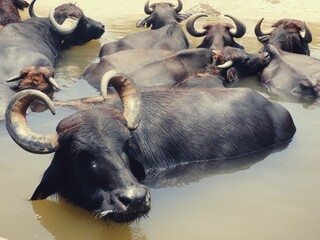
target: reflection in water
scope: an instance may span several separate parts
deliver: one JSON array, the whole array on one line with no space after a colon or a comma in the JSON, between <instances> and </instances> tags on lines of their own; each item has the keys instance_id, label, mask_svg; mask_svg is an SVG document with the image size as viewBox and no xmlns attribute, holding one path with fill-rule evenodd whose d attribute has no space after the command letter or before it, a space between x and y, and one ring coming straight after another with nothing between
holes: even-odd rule
<instances>
[{"instance_id":1,"label":"reflection in water","mask_svg":"<svg viewBox=\"0 0 320 240\"><path fill-rule=\"evenodd\" d=\"M32 201L32 206L39 222L52 234L55 239L64 240L69 240L73 239L82 240L94 239L97 240L101 239L124 240L129 240L133 239L138 240L143 240L147 238L140 232L139 226L132 226L125 224L118 224L111 222L104 222L100 220L92 218L88 213L81 209L72 206L62 200L57 201L43 200L41 201Z\"/></svg>"},{"instance_id":2,"label":"reflection in water","mask_svg":"<svg viewBox=\"0 0 320 240\"><path fill-rule=\"evenodd\" d=\"M286 149L289 143L285 143L277 146L273 146L258 152L238 158L234 158L211 161L209 160L201 162L189 163L180 165L167 169L157 169L146 172L146 179L142 182L146 185L153 188L176 187L196 182L204 178L217 175L234 173L238 171L245 170L249 169L252 165L263 160L269 155L276 152L280 152L285 149Z\"/></svg>"}]
</instances>

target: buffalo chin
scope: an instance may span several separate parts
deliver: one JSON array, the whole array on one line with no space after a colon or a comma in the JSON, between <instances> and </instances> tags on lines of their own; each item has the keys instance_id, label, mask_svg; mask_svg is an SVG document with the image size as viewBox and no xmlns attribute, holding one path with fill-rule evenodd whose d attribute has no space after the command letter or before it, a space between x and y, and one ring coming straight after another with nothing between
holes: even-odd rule
<instances>
[{"instance_id":1,"label":"buffalo chin","mask_svg":"<svg viewBox=\"0 0 320 240\"><path fill-rule=\"evenodd\" d=\"M109 220L120 223L129 223L139 219L143 217L147 217L148 211L149 213L150 208L146 209L142 210L144 211L128 212L130 213L125 212L125 213L118 212L110 214L105 217L104 216L104 220Z\"/></svg>"}]
</instances>

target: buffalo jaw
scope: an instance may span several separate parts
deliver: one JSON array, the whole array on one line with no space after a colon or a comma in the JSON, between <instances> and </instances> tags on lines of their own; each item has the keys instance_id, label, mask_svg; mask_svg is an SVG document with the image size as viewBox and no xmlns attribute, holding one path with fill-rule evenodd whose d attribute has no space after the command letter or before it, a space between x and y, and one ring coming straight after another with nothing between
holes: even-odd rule
<instances>
[{"instance_id":1,"label":"buffalo jaw","mask_svg":"<svg viewBox=\"0 0 320 240\"><path fill-rule=\"evenodd\" d=\"M11 100L8 105L5 116L6 127L8 132L15 142L22 148L27 151L32 153L45 154L54 152L58 146L58 138L57 134L47 135L42 135L34 133L27 125L26 116L26 111L30 105L34 100L39 100L45 102L48 107L53 114L55 114L55 109L53 104L49 97L45 94L37 90L23 90L15 95Z\"/></svg>"}]
</instances>

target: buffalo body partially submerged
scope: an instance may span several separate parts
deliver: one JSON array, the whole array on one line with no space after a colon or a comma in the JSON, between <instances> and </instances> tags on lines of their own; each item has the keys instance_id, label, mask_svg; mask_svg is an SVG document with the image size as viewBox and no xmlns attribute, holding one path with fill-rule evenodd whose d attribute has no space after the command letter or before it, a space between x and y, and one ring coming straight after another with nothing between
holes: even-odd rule
<instances>
[{"instance_id":1,"label":"buffalo body partially submerged","mask_svg":"<svg viewBox=\"0 0 320 240\"><path fill-rule=\"evenodd\" d=\"M182 14L178 13L182 10L182 4L181 0L178 0L178 6L176 7L170 3L155 3L149 6L149 1L146 2L145 7L145 12L150 15L150 16L145 19L138 22L136 27L141 27L145 26L148 27L152 26L150 30L135 33L124 37L120 40L106 43L103 45L99 53L100 57L124 50L142 48L152 48L168 50L175 52L189 47L189 42L179 23L190 16L189 14Z\"/></svg>"},{"instance_id":2,"label":"buffalo body partially submerged","mask_svg":"<svg viewBox=\"0 0 320 240\"><path fill-rule=\"evenodd\" d=\"M189 162L213 160L226 161L230 158L250 154L272 146L290 141L295 134L295 126L289 112L279 104L271 102L259 94L249 89L240 88L234 89L214 88L203 90L198 89L180 90L152 90L140 92L128 76L111 71L104 75L104 87L110 81L118 92L123 103L117 98L112 98L95 108L79 111L61 121L58 125L55 134L43 136L33 133L27 125L25 118L25 111L34 99L44 101L54 113L54 108L49 98L43 93L33 90L22 91L15 96L10 103L6 115L6 126L13 139L25 150L35 153L55 153L52 163L46 171L41 182L32 196L32 200L40 200L56 193L73 203L91 212L98 218L105 218L120 222L129 222L147 214L150 208L151 193L141 182L147 169L165 168Z\"/></svg>"},{"instance_id":3,"label":"buffalo body partially submerged","mask_svg":"<svg viewBox=\"0 0 320 240\"><path fill-rule=\"evenodd\" d=\"M320 61L319 59L304 55L286 52L279 49L273 45L269 44L264 49L270 56L271 61L267 67L260 73L260 82L270 91L288 99L292 98L304 100L312 100L320 98Z\"/></svg>"}]
</instances>

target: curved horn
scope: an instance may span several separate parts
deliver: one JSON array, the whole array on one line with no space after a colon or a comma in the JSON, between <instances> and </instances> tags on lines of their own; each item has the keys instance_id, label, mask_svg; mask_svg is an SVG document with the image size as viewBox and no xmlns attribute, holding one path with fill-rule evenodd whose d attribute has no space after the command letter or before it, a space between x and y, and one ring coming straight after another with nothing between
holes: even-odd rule
<instances>
[{"instance_id":1,"label":"curved horn","mask_svg":"<svg viewBox=\"0 0 320 240\"><path fill-rule=\"evenodd\" d=\"M229 68L233 65L233 61L231 60L226 61L224 64L223 64L216 66L219 68L220 68L224 69Z\"/></svg>"},{"instance_id":2,"label":"curved horn","mask_svg":"<svg viewBox=\"0 0 320 240\"><path fill-rule=\"evenodd\" d=\"M51 76L48 80L48 82L52 85L57 89L59 89L59 87L54 78L52 77Z\"/></svg>"},{"instance_id":3,"label":"curved horn","mask_svg":"<svg viewBox=\"0 0 320 240\"><path fill-rule=\"evenodd\" d=\"M174 8L173 8L176 13L178 13L182 10L183 6L182 2L180 1L182 0L178 0L178 5Z\"/></svg>"},{"instance_id":4,"label":"curved horn","mask_svg":"<svg viewBox=\"0 0 320 240\"><path fill-rule=\"evenodd\" d=\"M24 149L29 152L43 154L54 152L58 146L58 138L57 134L47 135L42 135L35 133L28 127L26 119L26 111L34 99L35 100L39 100L45 103L53 114L55 114L55 109L53 104L49 97L45 94L37 90L23 90L15 95L11 100L7 108L5 118L7 131L8 131L10 135L17 144Z\"/></svg>"},{"instance_id":5,"label":"curved horn","mask_svg":"<svg viewBox=\"0 0 320 240\"><path fill-rule=\"evenodd\" d=\"M54 10L52 9L50 9L49 18L53 28L56 32L64 36L71 34L74 31L78 24L79 20L80 19L70 18L65 19L62 25L58 24L55 19L54 16Z\"/></svg>"},{"instance_id":6,"label":"curved horn","mask_svg":"<svg viewBox=\"0 0 320 240\"><path fill-rule=\"evenodd\" d=\"M308 43L312 42L312 34L306 23L304 21L304 30L300 30L299 33L301 37L304 41Z\"/></svg>"},{"instance_id":7,"label":"curved horn","mask_svg":"<svg viewBox=\"0 0 320 240\"><path fill-rule=\"evenodd\" d=\"M29 14L31 18L39 18L42 16L39 16L35 13L34 8L34 4L36 0L33 0L30 4L28 10Z\"/></svg>"},{"instance_id":8,"label":"curved horn","mask_svg":"<svg viewBox=\"0 0 320 240\"><path fill-rule=\"evenodd\" d=\"M147 0L144 6L144 12L149 15L152 14L153 10L149 7L149 0Z\"/></svg>"},{"instance_id":9,"label":"curved horn","mask_svg":"<svg viewBox=\"0 0 320 240\"><path fill-rule=\"evenodd\" d=\"M229 30L230 35L236 38L241 38L246 32L246 26L241 21L234 17L230 15L225 15L225 17L229 17L232 21L233 20L234 23L236 27L234 30L233 28Z\"/></svg>"},{"instance_id":10,"label":"curved horn","mask_svg":"<svg viewBox=\"0 0 320 240\"><path fill-rule=\"evenodd\" d=\"M123 73L116 72L115 70L111 70L105 73L101 81L101 93L104 99L108 98L107 97L107 87L109 83L114 87L122 101L124 107L124 111L123 115L127 122L128 127L131 131L137 128L140 122L141 118L141 96L139 91L135 85L134 81L130 77Z\"/></svg>"},{"instance_id":11,"label":"curved horn","mask_svg":"<svg viewBox=\"0 0 320 240\"><path fill-rule=\"evenodd\" d=\"M201 17L208 17L208 15L203 13L198 13L193 15L187 20L186 24L186 28L189 34L195 37L201 37L206 35L206 30L204 30L200 32L195 29L194 24L197 19Z\"/></svg>"},{"instance_id":12,"label":"curved horn","mask_svg":"<svg viewBox=\"0 0 320 240\"><path fill-rule=\"evenodd\" d=\"M259 38L264 36L266 35L270 35L273 31L275 29L271 28L270 30L263 32L261 28L262 21L265 19L264 18L260 19L260 22L259 20L255 27L255 31L254 29L255 34L258 38L259 40Z\"/></svg>"},{"instance_id":13,"label":"curved horn","mask_svg":"<svg viewBox=\"0 0 320 240\"><path fill-rule=\"evenodd\" d=\"M18 75L12 77L5 81L7 82L11 82L21 80L23 77L21 74L20 72Z\"/></svg>"}]
</instances>

